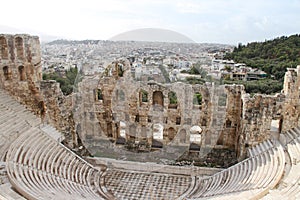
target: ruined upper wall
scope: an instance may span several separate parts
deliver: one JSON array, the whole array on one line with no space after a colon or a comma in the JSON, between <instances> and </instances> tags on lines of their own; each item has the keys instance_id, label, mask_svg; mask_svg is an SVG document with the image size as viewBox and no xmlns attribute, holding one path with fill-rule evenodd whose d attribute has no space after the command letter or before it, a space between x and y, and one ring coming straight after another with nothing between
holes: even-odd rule
<instances>
[{"instance_id":1,"label":"ruined upper wall","mask_svg":"<svg viewBox=\"0 0 300 200\"><path fill-rule=\"evenodd\" d=\"M288 68L285 75L283 89L281 93L273 95L256 94L252 97L248 94L243 94L242 99L243 107L241 119L242 120L241 127L241 131L238 133L239 137L238 141L240 149L239 151L241 155L245 154L247 147L250 147L270 138L278 138L280 132L283 132L300 125L300 65L296 68Z\"/></svg>"},{"instance_id":2,"label":"ruined upper wall","mask_svg":"<svg viewBox=\"0 0 300 200\"><path fill-rule=\"evenodd\" d=\"M32 36L24 34L10 35L4 34L0 34L0 87L8 91L12 96L16 97L21 102L29 106L33 110L38 112L39 108L43 105L43 101L39 91L39 83L42 79L41 55L40 50L40 44L38 36Z\"/></svg>"}]
</instances>

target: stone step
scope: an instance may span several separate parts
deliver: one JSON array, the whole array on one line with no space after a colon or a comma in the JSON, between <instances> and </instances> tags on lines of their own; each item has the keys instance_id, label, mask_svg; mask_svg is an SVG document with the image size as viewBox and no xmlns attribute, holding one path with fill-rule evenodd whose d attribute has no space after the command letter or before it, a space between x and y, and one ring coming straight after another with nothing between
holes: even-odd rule
<instances>
[{"instance_id":1,"label":"stone step","mask_svg":"<svg viewBox=\"0 0 300 200\"><path fill-rule=\"evenodd\" d=\"M43 131L51 137L56 141L61 142L65 139L63 134L58 131L53 127L48 125L43 125L45 126L41 126L41 130Z\"/></svg>"},{"instance_id":2,"label":"stone step","mask_svg":"<svg viewBox=\"0 0 300 200\"><path fill-rule=\"evenodd\" d=\"M27 199L23 197L12 189L12 187L10 183L5 183L7 184L1 184L0 187L0 199L3 200L25 200Z\"/></svg>"},{"instance_id":3,"label":"stone step","mask_svg":"<svg viewBox=\"0 0 300 200\"><path fill-rule=\"evenodd\" d=\"M8 176L26 192L31 198L37 198L42 195L48 198L54 199L59 196L72 197L72 199L102 199L106 197L112 197L105 188L105 186L96 186L95 183L104 183L104 181L96 180L95 178L103 179L100 175L101 171L99 171L65 147L53 139L41 129L32 127L12 143L7 154L8 172ZM56 130L49 126L43 128L47 131L51 131Z\"/></svg>"}]
</instances>

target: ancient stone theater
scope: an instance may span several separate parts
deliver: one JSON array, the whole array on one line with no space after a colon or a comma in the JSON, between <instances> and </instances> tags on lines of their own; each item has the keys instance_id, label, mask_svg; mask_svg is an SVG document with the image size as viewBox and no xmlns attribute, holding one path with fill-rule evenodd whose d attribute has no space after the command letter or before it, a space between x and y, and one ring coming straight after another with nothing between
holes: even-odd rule
<instances>
[{"instance_id":1,"label":"ancient stone theater","mask_svg":"<svg viewBox=\"0 0 300 200\"><path fill-rule=\"evenodd\" d=\"M246 93L242 85L219 85L212 83L206 83L202 85L192 85L185 83L160 83L153 81L137 81L133 78L130 61L124 58L110 63L101 74L80 77L72 94L67 96L63 96L58 82L42 80L42 64L39 37L27 35L7 35L1 34L0 40L0 199L171 199L299 199L300 186L300 130L299 126L300 102L300 67L286 69L283 92L273 95L256 94L252 96ZM182 166L175 163L190 163Z\"/></svg>"}]
</instances>

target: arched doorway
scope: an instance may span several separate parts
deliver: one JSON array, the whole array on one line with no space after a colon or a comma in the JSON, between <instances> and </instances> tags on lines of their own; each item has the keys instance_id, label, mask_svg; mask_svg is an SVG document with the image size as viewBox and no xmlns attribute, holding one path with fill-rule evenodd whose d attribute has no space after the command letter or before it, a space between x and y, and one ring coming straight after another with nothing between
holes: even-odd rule
<instances>
[{"instance_id":1,"label":"arched doorway","mask_svg":"<svg viewBox=\"0 0 300 200\"><path fill-rule=\"evenodd\" d=\"M164 103L163 97L163 93L160 91L155 91L153 94L153 105L159 105L163 107Z\"/></svg>"},{"instance_id":2,"label":"arched doorway","mask_svg":"<svg viewBox=\"0 0 300 200\"><path fill-rule=\"evenodd\" d=\"M0 44L1 50L0 48L1 58L4 59L8 59L8 55L7 42L5 37L0 37Z\"/></svg>"},{"instance_id":3,"label":"arched doorway","mask_svg":"<svg viewBox=\"0 0 300 200\"><path fill-rule=\"evenodd\" d=\"M23 39L20 37L16 37L15 40L15 45L17 52L17 58L22 59L24 58L23 45Z\"/></svg>"},{"instance_id":4,"label":"arched doorway","mask_svg":"<svg viewBox=\"0 0 300 200\"><path fill-rule=\"evenodd\" d=\"M175 129L172 127L171 126L168 130L168 138L170 141L174 139L175 135Z\"/></svg>"},{"instance_id":5,"label":"arched doorway","mask_svg":"<svg viewBox=\"0 0 300 200\"><path fill-rule=\"evenodd\" d=\"M24 81L25 79L25 70L24 66L19 66L18 68L20 81Z\"/></svg>"}]
</instances>

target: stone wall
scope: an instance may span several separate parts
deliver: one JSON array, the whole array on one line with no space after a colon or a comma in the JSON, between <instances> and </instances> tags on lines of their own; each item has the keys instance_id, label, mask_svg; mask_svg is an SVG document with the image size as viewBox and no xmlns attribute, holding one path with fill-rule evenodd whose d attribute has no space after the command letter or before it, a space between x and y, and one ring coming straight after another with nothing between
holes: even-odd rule
<instances>
[{"instance_id":1,"label":"stone wall","mask_svg":"<svg viewBox=\"0 0 300 200\"><path fill-rule=\"evenodd\" d=\"M60 90L59 83L52 81L42 81L42 72L40 46L39 37L22 34L14 35L0 34L0 87L7 91L20 102L25 105L30 110L42 118L44 123L49 123L65 134L67 144L71 147L77 144L77 138L74 131L74 124L72 114L72 96L65 97Z\"/></svg>"},{"instance_id":2,"label":"stone wall","mask_svg":"<svg viewBox=\"0 0 300 200\"><path fill-rule=\"evenodd\" d=\"M191 127L196 126L201 127L201 142L197 144L200 148L200 156L204 157L213 151L218 153L220 149L234 150L237 157L241 158L245 157L248 148L269 138L278 137L278 133L299 125L299 86L298 69L289 69L286 76L284 92L274 95L267 95L257 94L252 97L245 93L244 86L236 85L217 86L211 83L203 85L191 85L183 83L163 84L152 82L138 82L132 79L129 73L129 64L123 61L124 72L122 76L118 75L114 66L120 65L115 63L108 67L108 73L103 77L93 77L93 79L86 79L82 82L77 95L85 97L83 110L90 110L80 121L75 119L81 129L80 137L90 145L90 141L100 140L109 138L113 142L117 142L120 137L125 137L125 141L139 142L143 141L151 145L155 142L162 146L171 144L178 145L191 145ZM178 100L176 104L171 105L168 96L170 92L175 92ZM194 93L201 93L202 101L199 106L193 103ZM162 137L155 138L157 128L162 127ZM80 95L81 91L88 91L89 95ZM101 91L101 99L97 96L97 91ZM144 93L148 94L146 100L142 99ZM87 128L87 124L92 124L92 129ZM232 152L229 156L234 161Z\"/></svg>"},{"instance_id":3,"label":"stone wall","mask_svg":"<svg viewBox=\"0 0 300 200\"><path fill-rule=\"evenodd\" d=\"M76 147L82 144L95 152L97 147L113 148L127 143L144 148L144 151L152 151L151 146L160 149L171 157L176 148L184 147L196 149L197 155L201 158L216 157L220 149L228 150L228 156L224 154L222 158L235 160L235 156L242 158L246 156L246 149L269 138L278 137L278 133L300 125L299 119L300 115L299 89L300 85L300 65L295 69L288 69L285 76L283 92L275 95L266 95L256 94L252 97L245 93L243 86L235 85L218 86L213 83L207 83L203 85L191 85L184 83L163 84L155 82L144 82L136 81L131 77L130 64L127 60L116 61L110 64L103 74L84 77L76 92L68 96L64 96L59 88L59 84L54 81L42 81L40 46L38 37L26 35L4 35L0 34L0 87L6 90L18 100L44 119L44 123L49 123L65 134L67 146ZM201 102L194 101L196 95L201 96ZM178 158L182 155L178 154L172 157ZM104 145L100 141L110 142ZM169 96L177 97L176 101ZM196 155L192 152L191 157Z\"/></svg>"},{"instance_id":4,"label":"stone wall","mask_svg":"<svg viewBox=\"0 0 300 200\"><path fill-rule=\"evenodd\" d=\"M220 148L229 149L236 151L238 147L238 135L241 129L241 122L242 104L241 97L244 92L243 86L217 86L213 83L208 83L204 85L192 85L179 82L171 84L164 84L153 82L143 82L135 81L131 76L129 68L130 64L126 61L122 61L113 63L108 67L104 76L85 77L79 85L78 90L75 96L75 107L74 118L76 131L86 147L94 150L104 140L109 140L114 144L119 142L137 144L146 144L141 148L156 147L162 148L169 145L184 146L189 146L193 143L200 148L200 157L204 157L215 148L220 149ZM192 134L191 130L197 126L202 131L195 134L200 135L201 141L192 141ZM195 94L201 94L201 102L195 102ZM120 65L123 67L123 73L121 77L117 71ZM171 92L177 97L176 101L170 99Z\"/></svg>"},{"instance_id":5,"label":"stone wall","mask_svg":"<svg viewBox=\"0 0 300 200\"><path fill-rule=\"evenodd\" d=\"M39 38L35 36L31 36L23 34L13 35L6 35L0 34L0 87L6 90L19 101L27 106L31 110L38 114L43 114L45 111L44 105L43 98L40 94L39 87L39 82L41 81L42 77L41 59Z\"/></svg>"},{"instance_id":6,"label":"stone wall","mask_svg":"<svg viewBox=\"0 0 300 200\"><path fill-rule=\"evenodd\" d=\"M47 107L47 111L44 118L44 123L51 124L57 129L64 134L65 138L65 145L71 148L77 147L78 145L77 137L75 133L74 123L73 116L73 100L71 95L67 96L64 96L60 88L59 83L53 80L47 81L41 81L40 86L40 90L42 95L44 99L45 104Z\"/></svg>"},{"instance_id":7,"label":"stone wall","mask_svg":"<svg viewBox=\"0 0 300 200\"><path fill-rule=\"evenodd\" d=\"M279 138L279 132L286 131L292 128L300 125L299 119L300 115L299 86L300 88L300 65L296 68L289 68L285 75L283 91L275 95L266 95L256 94L252 97L248 94L243 94L242 97L243 110L241 119L242 119L241 131L237 133L238 135L238 146L241 147L237 152L243 158L246 154L246 149L269 138Z\"/></svg>"}]
</instances>

